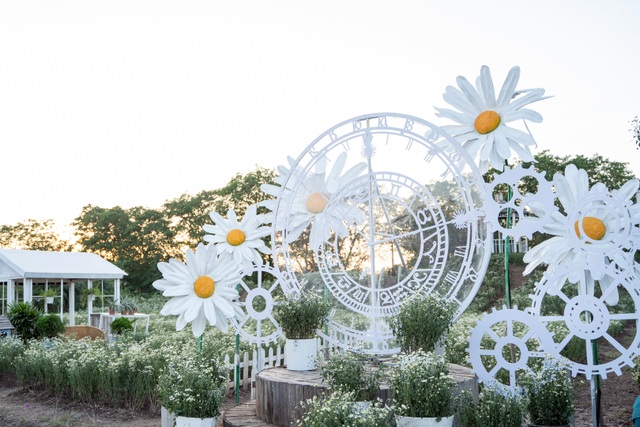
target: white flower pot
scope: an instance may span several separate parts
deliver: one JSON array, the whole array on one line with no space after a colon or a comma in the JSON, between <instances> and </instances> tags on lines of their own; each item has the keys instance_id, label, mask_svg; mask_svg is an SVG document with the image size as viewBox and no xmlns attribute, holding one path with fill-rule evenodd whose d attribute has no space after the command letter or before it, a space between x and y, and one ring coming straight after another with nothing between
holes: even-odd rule
<instances>
[{"instance_id":1,"label":"white flower pot","mask_svg":"<svg viewBox=\"0 0 640 427\"><path fill-rule=\"evenodd\" d=\"M48 304L53 304L54 302L54 297L45 297L45 303Z\"/></svg>"},{"instance_id":2,"label":"white flower pot","mask_svg":"<svg viewBox=\"0 0 640 427\"><path fill-rule=\"evenodd\" d=\"M210 418L194 418L190 417L176 416L176 427L215 427L216 423L216 417Z\"/></svg>"},{"instance_id":3,"label":"white flower pot","mask_svg":"<svg viewBox=\"0 0 640 427\"><path fill-rule=\"evenodd\" d=\"M174 414L164 407L161 407L161 427L174 427Z\"/></svg>"},{"instance_id":4,"label":"white flower pot","mask_svg":"<svg viewBox=\"0 0 640 427\"><path fill-rule=\"evenodd\" d=\"M295 371L304 371L315 370L317 367L317 359L318 347L316 338L309 339L301 339L295 340L291 339L287 339L285 345L285 356L287 363L287 369Z\"/></svg>"},{"instance_id":5,"label":"white flower pot","mask_svg":"<svg viewBox=\"0 0 640 427\"><path fill-rule=\"evenodd\" d=\"M435 417L420 418L422 417L415 417L397 416L396 419L397 427L453 427L454 416L440 418L439 422Z\"/></svg>"}]
</instances>

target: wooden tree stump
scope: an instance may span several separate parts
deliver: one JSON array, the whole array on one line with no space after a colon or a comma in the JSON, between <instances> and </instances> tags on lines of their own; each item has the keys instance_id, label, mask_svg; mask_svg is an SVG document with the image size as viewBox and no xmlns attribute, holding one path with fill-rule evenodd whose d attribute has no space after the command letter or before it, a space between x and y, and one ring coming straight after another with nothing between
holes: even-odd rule
<instances>
[{"instance_id":1,"label":"wooden tree stump","mask_svg":"<svg viewBox=\"0 0 640 427\"><path fill-rule=\"evenodd\" d=\"M256 375L256 416L265 422L285 427L289 427L298 418L302 415L300 403L327 392L327 384L323 382L320 371L290 371L282 367L274 367L262 371ZM477 379L475 375L470 369L457 365L449 365L450 373L460 390L467 389L477 396ZM390 400L390 392L387 385L383 385L377 397L385 401Z\"/></svg>"}]
</instances>

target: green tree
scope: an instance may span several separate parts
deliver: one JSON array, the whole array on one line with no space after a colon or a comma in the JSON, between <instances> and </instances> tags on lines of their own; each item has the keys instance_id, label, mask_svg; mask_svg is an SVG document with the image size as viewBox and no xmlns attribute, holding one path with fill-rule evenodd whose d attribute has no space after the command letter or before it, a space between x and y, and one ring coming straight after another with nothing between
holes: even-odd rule
<instances>
[{"instance_id":1,"label":"green tree","mask_svg":"<svg viewBox=\"0 0 640 427\"><path fill-rule=\"evenodd\" d=\"M141 207L135 207L128 209L124 209L118 206L107 209L87 204L83 209L80 215L72 224L76 229L75 233L78 243L84 251L95 253L119 266L128 274L123 281L133 291L148 291L153 281L161 277L157 267L157 263L179 255L179 249L174 244L174 233L167 218L161 210L148 209Z\"/></svg>"},{"instance_id":2,"label":"green tree","mask_svg":"<svg viewBox=\"0 0 640 427\"><path fill-rule=\"evenodd\" d=\"M69 242L61 237L55 230L55 222L51 219L41 221L30 219L25 222L20 222L14 225L4 225L0 226L0 247L28 250L57 251L63 251L69 249Z\"/></svg>"},{"instance_id":3,"label":"green tree","mask_svg":"<svg viewBox=\"0 0 640 427\"><path fill-rule=\"evenodd\" d=\"M228 210L232 208L239 217L243 216L248 206L264 200L265 194L261 191L260 186L265 183L273 184L276 175L275 171L260 167L256 167L256 169L244 175L238 173L222 188L215 190L205 190L193 195L185 194L175 199L165 202L162 208L163 213L170 222L176 239L175 243L181 248L195 248L203 239L204 234L203 225L211 222L209 214L214 211L225 217ZM257 213L266 213L265 208L260 208Z\"/></svg>"}]
</instances>

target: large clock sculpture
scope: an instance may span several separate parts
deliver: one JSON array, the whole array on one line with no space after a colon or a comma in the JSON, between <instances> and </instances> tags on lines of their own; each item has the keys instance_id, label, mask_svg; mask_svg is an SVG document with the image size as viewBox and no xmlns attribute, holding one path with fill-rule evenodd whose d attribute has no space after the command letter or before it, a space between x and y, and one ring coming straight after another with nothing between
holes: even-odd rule
<instances>
[{"instance_id":1,"label":"large clock sculpture","mask_svg":"<svg viewBox=\"0 0 640 427\"><path fill-rule=\"evenodd\" d=\"M276 198L269 207L272 211L274 262L287 283L289 294L311 291L325 293L332 308L328 325L320 334L342 347L357 347L367 352L379 354L398 352L386 320L397 313L402 302L414 294L436 293L454 301L462 313L476 293L485 272L491 250L492 235L485 220L482 205L484 190L481 174L464 150L454 140L448 140L457 150L443 150L435 142L449 137L437 127L416 117L385 113L357 117L337 125L322 134L296 159L289 159L289 166L280 168L279 186L270 190Z\"/></svg>"}]
</instances>

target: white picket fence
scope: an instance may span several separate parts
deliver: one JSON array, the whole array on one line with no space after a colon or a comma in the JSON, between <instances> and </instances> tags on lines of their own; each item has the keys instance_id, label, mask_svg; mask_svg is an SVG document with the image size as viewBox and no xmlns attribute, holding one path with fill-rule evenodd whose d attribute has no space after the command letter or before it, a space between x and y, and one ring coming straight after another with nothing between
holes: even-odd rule
<instances>
[{"instance_id":1,"label":"white picket fence","mask_svg":"<svg viewBox=\"0 0 640 427\"><path fill-rule=\"evenodd\" d=\"M260 348L260 356L257 349L253 351L251 355L247 351L240 355L238 354L234 355L233 370L233 377L228 382L228 389L235 389L238 372L240 373L239 386L244 390L251 389L251 398L255 398L255 381L257 373L266 368L286 365L284 352L284 348L280 346L269 347L268 354L264 348ZM321 352L326 352L333 353L340 350L337 346L329 345L325 348L323 340L318 337L318 347ZM228 364L231 362L229 355L225 355L224 362ZM239 369L235 369L238 365Z\"/></svg>"}]
</instances>

